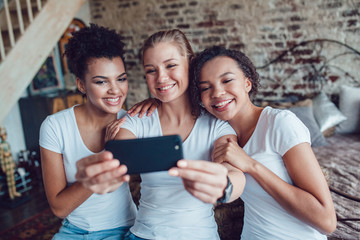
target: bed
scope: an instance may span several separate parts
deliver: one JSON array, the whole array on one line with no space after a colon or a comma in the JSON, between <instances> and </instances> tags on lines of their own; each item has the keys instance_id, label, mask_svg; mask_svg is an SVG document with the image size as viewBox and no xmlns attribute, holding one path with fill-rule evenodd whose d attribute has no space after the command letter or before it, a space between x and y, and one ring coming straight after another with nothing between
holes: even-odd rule
<instances>
[{"instance_id":1,"label":"bed","mask_svg":"<svg viewBox=\"0 0 360 240\"><path fill-rule=\"evenodd\" d=\"M327 139L328 145L326 146L314 147L313 150L322 168L329 185L334 203L338 221L337 228L333 233L329 235L329 239L360 239L360 186L359 182L360 176L360 134L352 134L348 135L336 134Z\"/></svg>"}]
</instances>

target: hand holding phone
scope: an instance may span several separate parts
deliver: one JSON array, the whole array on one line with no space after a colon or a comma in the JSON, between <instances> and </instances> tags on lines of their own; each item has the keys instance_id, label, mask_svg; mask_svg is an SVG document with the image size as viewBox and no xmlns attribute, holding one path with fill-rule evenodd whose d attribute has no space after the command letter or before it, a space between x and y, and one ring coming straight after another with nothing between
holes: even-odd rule
<instances>
[{"instance_id":1,"label":"hand holding phone","mask_svg":"<svg viewBox=\"0 0 360 240\"><path fill-rule=\"evenodd\" d=\"M135 174L159 171L166 171L173 167L175 167L178 160L183 159L182 140L179 135L170 135L166 136L156 137L138 139L120 140L112 140L107 142L104 149L112 152L114 157L120 161L120 163L126 165L128 169L128 174Z\"/></svg>"}]
</instances>

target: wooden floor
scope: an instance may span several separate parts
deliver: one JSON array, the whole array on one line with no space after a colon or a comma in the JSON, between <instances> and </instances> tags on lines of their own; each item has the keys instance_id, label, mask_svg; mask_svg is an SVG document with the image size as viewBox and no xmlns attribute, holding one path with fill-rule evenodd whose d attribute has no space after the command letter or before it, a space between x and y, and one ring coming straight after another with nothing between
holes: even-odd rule
<instances>
[{"instance_id":1,"label":"wooden floor","mask_svg":"<svg viewBox=\"0 0 360 240\"><path fill-rule=\"evenodd\" d=\"M24 193L23 199L26 200L25 202L16 207L12 208L1 205L0 208L0 232L2 232L41 212L49 207L45 194L43 186L41 182L33 185L32 189Z\"/></svg>"}]
</instances>

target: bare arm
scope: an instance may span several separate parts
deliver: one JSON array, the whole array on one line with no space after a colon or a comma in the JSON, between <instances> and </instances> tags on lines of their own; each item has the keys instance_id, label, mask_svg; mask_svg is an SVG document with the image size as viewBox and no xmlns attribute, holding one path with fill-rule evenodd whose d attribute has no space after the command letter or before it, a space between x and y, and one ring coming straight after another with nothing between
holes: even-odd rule
<instances>
[{"instance_id":1,"label":"bare arm","mask_svg":"<svg viewBox=\"0 0 360 240\"><path fill-rule=\"evenodd\" d=\"M68 187L63 163L62 155L43 148L41 148L41 154L42 172L44 185L47 198L50 206L54 214L60 218L64 218L91 196L92 192L84 188L79 182L75 182L75 183Z\"/></svg>"},{"instance_id":2,"label":"bare arm","mask_svg":"<svg viewBox=\"0 0 360 240\"><path fill-rule=\"evenodd\" d=\"M336 229L336 215L330 193L325 179L309 144L307 143L301 143L290 149L283 157L285 165L290 176L294 183L294 186L284 181L263 165L259 163L247 155L243 149L238 146L236 142L231 143L228 152L218 156L218 161L222 161L226 158L229 163L245 172L250 174L261 186L264 190L272 196L283 208L296 217L321 231L326 234L330 233Z\"/></svg>"},{"instance_id":3,"label":"bare arm","mask_svg":"<svg viewBox=\"0 0 360 240\"><path fill-rule=\"evenodd\" d=\"M271 176L272 172L267 169L263 166L256 166L252 173L257 176L254 177L267 192L278 201L281 206L295 216L326 234L333 232L336 227L336 216L330 192L324 176L309 143L301 143L290 149L283 157L287 170L295 186L288 184L277 177ZM268 178L271 181L263 181ZM261 173L266 174L261 177Z\"/></svg>"}]
</instances>

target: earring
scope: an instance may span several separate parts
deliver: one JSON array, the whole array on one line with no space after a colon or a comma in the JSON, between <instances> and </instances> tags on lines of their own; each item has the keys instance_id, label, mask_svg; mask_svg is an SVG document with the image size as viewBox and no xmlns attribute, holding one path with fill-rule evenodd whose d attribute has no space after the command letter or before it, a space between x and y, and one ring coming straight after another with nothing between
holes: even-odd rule
<instances>
[{"instance_id":1,"label":"earring","mask_svg":"<svg viewBox=\"0 0 360 240\"><path fill-rule=\"evenodd\" d=\"M81 91L81 94L85 95L86 93L85 89L81 88L80 90L79 86L77 89L80 93Z\"/></svg>"}]
</instances>

